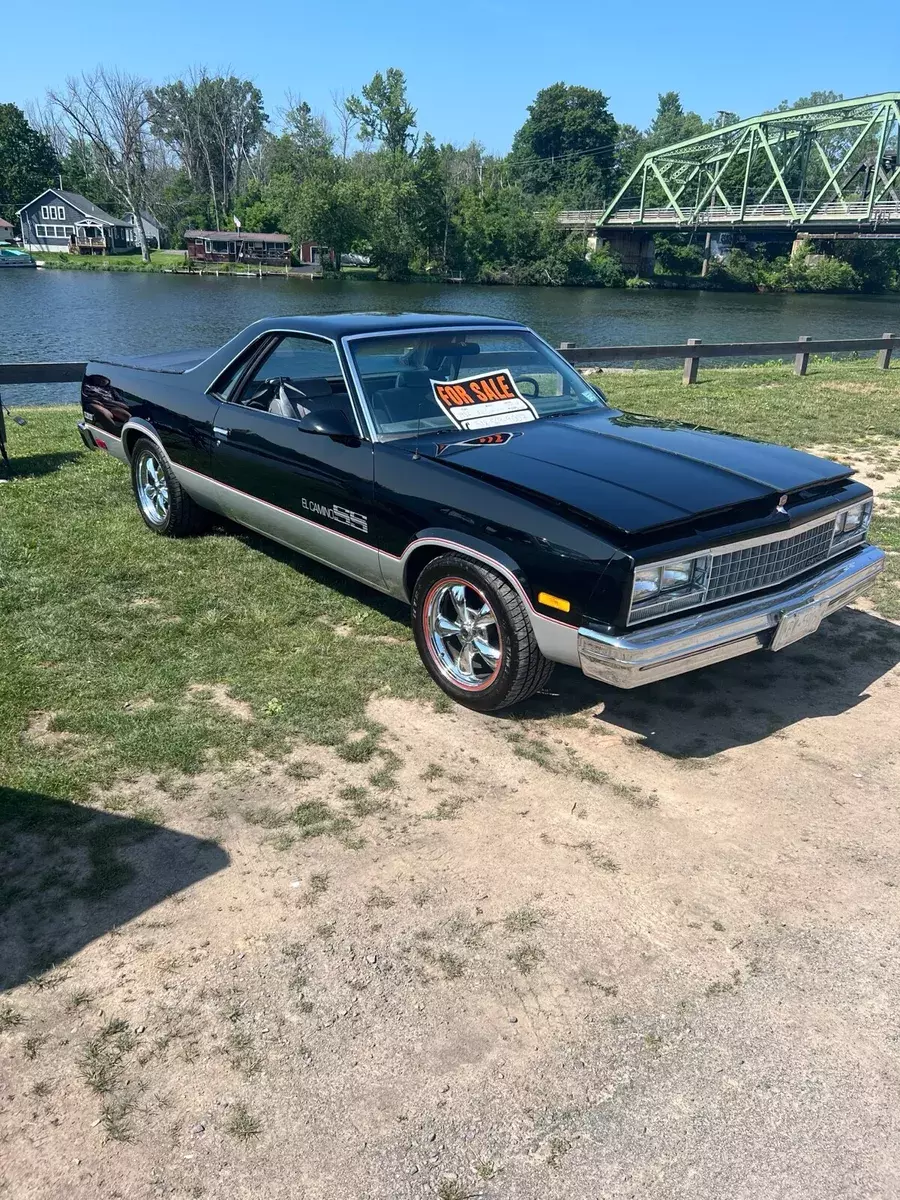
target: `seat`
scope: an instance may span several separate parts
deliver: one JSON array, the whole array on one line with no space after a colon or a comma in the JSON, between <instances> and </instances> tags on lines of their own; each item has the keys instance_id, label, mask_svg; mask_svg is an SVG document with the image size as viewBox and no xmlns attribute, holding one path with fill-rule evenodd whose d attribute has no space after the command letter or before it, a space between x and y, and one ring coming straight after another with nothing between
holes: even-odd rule
<instances>
[{"instance_id":1,"label":"seat","mask_svg":"<svg viewBox=\"0 0 900 1200\"><path fill-rule=\"evenodd\" d=\"M431 386L431 377L428 371L420 370L407 370L398 375L394 388L383 389L373 394L372 405L375 418L381 424L401 423L415 420L422 416L433 415L433 394Z\"/></svg>"},{"instance_id":2,"label":"seat","mask_svg":"<svg viewBox=\"0 0 900 1200\"><path fill-rule=\"evenodd\" d=\"M314 379L302 380L299 385L287 379L277 380L278 386L277 392L267 408L270 413L294 420L300 420L315 408L329 407L317 402L327 397L330 401L332 397L331 385L325 379Z\"/></svg>"}]
</instances>

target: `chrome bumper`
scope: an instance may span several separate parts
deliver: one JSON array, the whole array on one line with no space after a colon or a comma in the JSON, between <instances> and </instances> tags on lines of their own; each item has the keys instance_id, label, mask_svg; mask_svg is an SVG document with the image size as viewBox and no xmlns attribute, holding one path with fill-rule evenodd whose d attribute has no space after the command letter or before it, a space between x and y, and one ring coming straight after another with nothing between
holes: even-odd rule
<instances>
[{"instance_id":1,"label":"chrome bumper","mask_svg":"<svg viewBox=\"0 0 900 1200\"><path fill-rule=\"evenodd\" d=\"M825 618L867 590L884 567L885 553L874 546L864 546L852 555L824 569L815 576L764 596L749 599L717 610L694 614L619 636L603 634L582 626L578 633L578 655L581 668L586 675L621 688L634 688L769 646L781 619L813 603L821 606L820 617Z\"/></svg>"}]
</instances>

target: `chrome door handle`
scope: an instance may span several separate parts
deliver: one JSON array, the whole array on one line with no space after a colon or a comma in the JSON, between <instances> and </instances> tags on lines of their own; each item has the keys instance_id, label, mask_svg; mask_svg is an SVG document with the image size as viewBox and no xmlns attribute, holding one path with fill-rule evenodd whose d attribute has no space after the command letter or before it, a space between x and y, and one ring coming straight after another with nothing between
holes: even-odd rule
<instances>
[{"instance_id":1,"label":"chrome door handle","mask_svg":"<svg viewBox=\"0 0 900 1200\"><path fill-rule=\"evenodd\" d=\"M229 436L229 429L213 426L212 430L214 435L218 438L224 439Z\"/></svg>"}]
</instances>

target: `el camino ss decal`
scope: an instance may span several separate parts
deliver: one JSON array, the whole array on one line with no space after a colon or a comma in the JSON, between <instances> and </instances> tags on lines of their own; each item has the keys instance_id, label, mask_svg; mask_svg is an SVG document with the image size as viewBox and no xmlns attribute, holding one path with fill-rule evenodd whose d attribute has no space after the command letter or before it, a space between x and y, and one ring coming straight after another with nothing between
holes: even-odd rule
<instances>
[{"instance_id":1,"label":"el camino ss decal","mask_svg":"<svg viewBox=\"0 0 900 1200\"><path fill-rule=\"evenodd\" d=\"M358 513L336 504L328 506L317 503L306 498L301 498L302 509L318 516L323 517L330 521L343 524L359 532L368 533L368 521L366 516Z\"/></svg>"},{"instance_id":2,"label":"el camino ss decal","mask_svg":"<svg viewBox=\"0 0 900 1200\"><path fill-rule=\"evenodd\" d=\"M500 423L508 424L534 421L538 415L534 407L518 390L510 372L505 369L447 382L435 380L430 381L437 403L458 428L472 430Z\"/></svg>"}]
</instances>

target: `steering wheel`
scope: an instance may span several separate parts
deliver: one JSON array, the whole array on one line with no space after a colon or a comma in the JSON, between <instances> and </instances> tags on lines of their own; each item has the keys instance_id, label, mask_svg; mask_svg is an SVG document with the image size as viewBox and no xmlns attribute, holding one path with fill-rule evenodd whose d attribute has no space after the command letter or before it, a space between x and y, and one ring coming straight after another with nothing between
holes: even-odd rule
<instances>
[{"instance_id":1,"label":"steering wheel","mask_svg":"<svg viewBox=\"0 0 900 1200\"><path fill-rule=\"evenodd\" d=\"M540 394L540 387L537 380L533 377L524 375L518 377L514 377L514 381L517 387L521 387L521 384L525 383L531 385L534 389L531 393L523 392L529 399L537 398Z\"/></svg>"}]
</instances>

